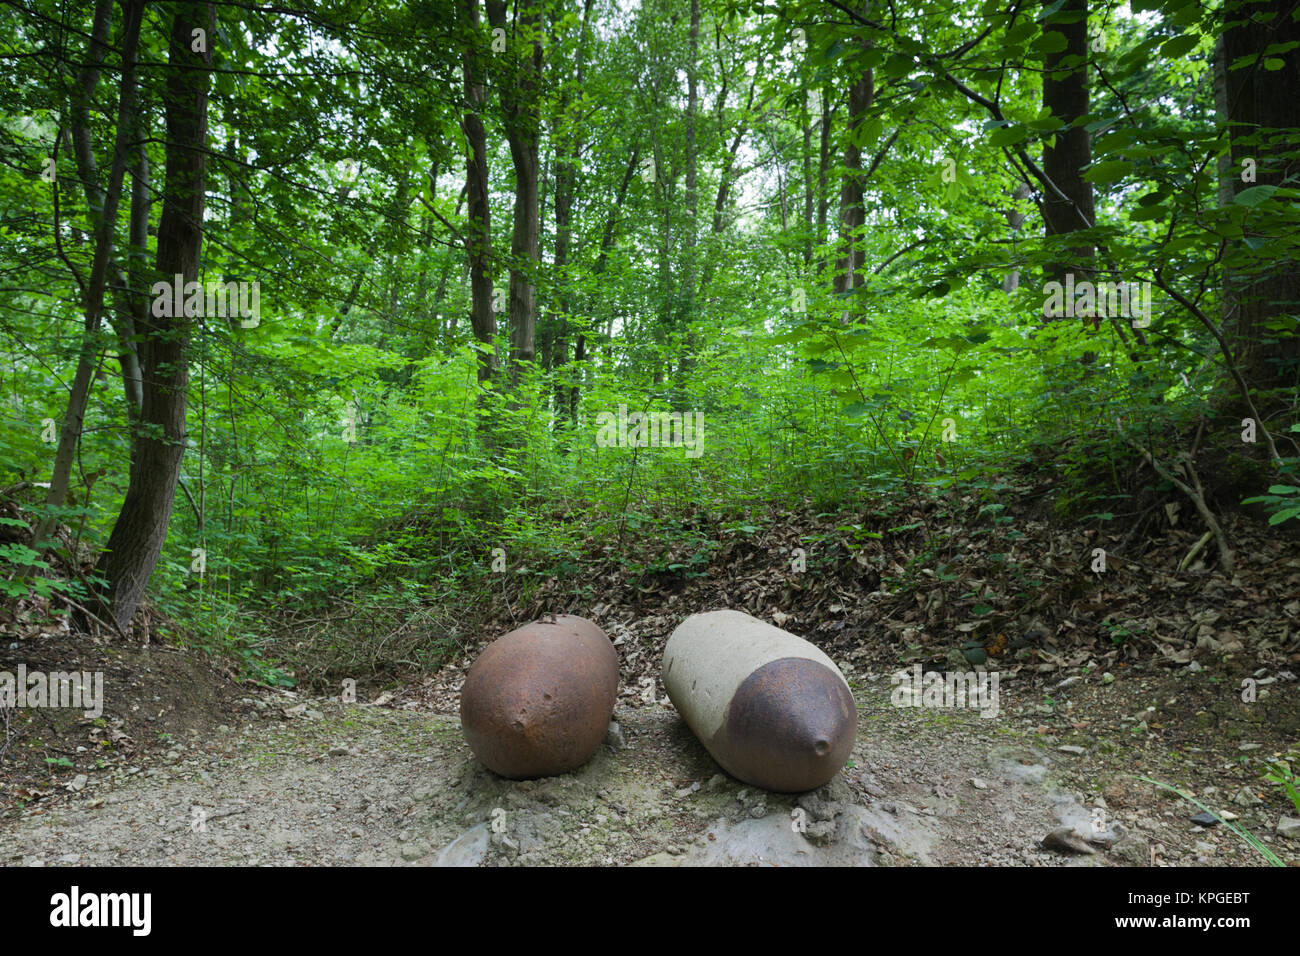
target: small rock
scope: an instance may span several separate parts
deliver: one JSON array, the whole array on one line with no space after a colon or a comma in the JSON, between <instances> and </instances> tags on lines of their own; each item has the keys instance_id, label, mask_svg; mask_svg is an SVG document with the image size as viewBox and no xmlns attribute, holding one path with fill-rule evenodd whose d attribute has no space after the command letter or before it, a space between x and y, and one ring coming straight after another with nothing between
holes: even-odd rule
<instances>
[{"instance_id":1,"label":"small rock","mask_svg":"<svg viewBox=\"0 0 1300 956\"><path fill-rule=\"evenodd\" d=\"M879 798L885 796L886 792L876 781L873 777L865 773L859 775L858 782L869 795Z\"/></svg>"},{"instance_id":2,"label":"small rock","mask_svg":"<svg viewBox=\"0 0 1300 956\"><path fill-rule=\"evenodd\" d=\"M1114 683L1115 678L1113 674L1109 672L1105 672L1102 677L1103 685L1109 685Z\"/></svg>"},{"instance_id":3,"label":"small rock","mask_svg":"<svg viewBox=\"0 0 1300 956\"><path fill-rule=\"evenodd\" d=\"M720 789L726 785L727 778L724 774L719 773L712 776L707 782L704 787L705 792L712 792Z\"/></svg>"},{"instance_id":4,"label":"small rock","mask_svg":"<svg viewBox=\"0 0 1300 956\"><path fill-rule=\"evenodd\" d=\"M349 750L346 746L340 745L336 745L328 750L328 755L333 757L349 755Z\"/></svg>"},{"instance_id":5,"label":"small rock","mask_svg":"<svg viewBox=\"0 0 1300 956\"><path fill-rule=\"evenodd\" d=\"M1203 666L1197 661L1193 660L1188 666L1188 670L1193 673L1198 673L1204 670Z\"/></svg>"},{"instance_id":6,"label":"small rock","mask_svg":"<svg viewBox=\"0 0 1300 956\"><path fill-rule=\"evenodd\" d=\"M1112 853L1122 860L1134 865L1145 865L1149 863L1150 857L1150 847L1147 841L1132 833L1125 833L1113 847Z\"/></svg>"},{"instance_id":7,"label":"small rock","mask_svg":"<svg viewBox=\"0 0 1300 956\"><path fill-rule=\"evenodd\" d=\"M417 860L427 855L430 851L430 847L422 841L416 841L404 845L400 851L402 859L409 861Z\"/></svg>"},{"instance_id":8,"label":"small rock","mask_svg":"<svg viewBox=\"0 0 1300 956\"><path fill-rule=\"evenodd\" d=\"M1220 818L1214 814L1203 812L1190 818L1191 822L1203 827L1211 827L1215 826L1220 822Z\"/></svg>"},{"instance_id":9,"label":"small rock","mask_svg":"<svg viewBox=\"0 0 1300 956\"><path fill-rule=\"evenodd\" d=\"M1072 827L1058 827L1049 833L1041 842L1042 847L1049 850L1086 855L1094 855L1097 851L1081 838Z\"/></svg>"},{"instance_id":10,"label":"small rock","mask_svg":"<svg viewBox=\"0 0 1300 956\"><path fill-rule=\"evenodd\" d=\"M1288 817L1284 816L1279 821L1277 828L1278 834L1283 837L1294 840L1300 840L1300 818Z\"/></svg>"},{"instance_id":11,"label":"small rock","mask_svg":"<svg viewBox=\"0 0 1300 956\"><path fill-rule=\"evenodd\" d=\"M822 847L829 846L835 836L836 824L832 821L821 821L807 826L802 835L813 845Z\"/></svg>"},{"instance_id":12,"label":"small rock","mask_svg":"<svg viewBox=\"0 0 1300 956\"><path fill-rule=\"evenodd\" d=\"M625 736L618 722L616 721L611 721L608 728L604 741L608 745L615 750L621 750L626 749L627 745Z\"/></svg>"},{"instance_id":13,"label":"small rock","mask_svg":"<svg viewBox=\"0 0 1300 956\"><path fill-rule=\"evenodd\" d=\"M1232 802L1236 805L1243 807L1250 807L1262 805L1265 802L1256 795L1249 787L1243 787L1232 797Z\"/></svg>"},{"instance_id":14,"label":"small rock","mask_svg":"<svg viewBox=\"0 0 1300 956\"><path fill-rule=\"evenodd\" d=\"M989 789L988 783L977 777L970 778L970 783L976 790L985 790Z\"/></svg>"},{"instance_id":15,"label":"small rock","mask_svg":"<svg viewBox=\"0 0 1300 956\"><path fill-rule=\"evenodd\" d=\"M1086 754L1087 752L1086 748L1076 745L1062 745L1057 748L1058 751L1081 756Z\"/></svg>"},{"instance_id":16,"label":"small rock","mask_svg":"<svg viewBox=\"0 0 1300 956\"><path fill-rule=\"evenodd\" d=\"M77 774L71 782L67 785L67 789L73 792L79 792L85 788L88 782L88 776L84 774Z\"/></svg>"}]
</instances>

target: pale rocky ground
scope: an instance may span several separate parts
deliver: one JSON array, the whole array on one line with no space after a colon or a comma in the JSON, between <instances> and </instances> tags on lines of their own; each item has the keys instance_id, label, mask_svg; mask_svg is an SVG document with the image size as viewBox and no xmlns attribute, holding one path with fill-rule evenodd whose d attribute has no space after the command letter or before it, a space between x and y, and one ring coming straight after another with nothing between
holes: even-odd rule
<instances>
[{"instance_id":1,"label":"pale rocky ground","mask_svg":"<svg viewBox=\"0 0 1300 956\"><path fill-rule=\"evenodd\" d=\"M242 728L219 728L214 739L180 741L161 763L74 780L71 791L0 822L0 863L8 865L548 865L552 864L907 865L1259 865L1263 858L1222 827L1203 829L1188 821L1198 808L1128 776L1134 771L1159 778L1160 767L1124 767L1122 747L1099 739L1093 748L1058 749L1061 741L1034 734L1034 698L1003 685L1001 715L985 720L976 712L893 708L886 679L854 681L859 707L859 741L846 770L818 793L784 796L754 789L723 774L666 702L640 707L620 703L614 715L619 726L586 767L565 776L513 783L494 776L473 759L454 716L318 700L293 708L291 720L273 702L249 700ZM1270 810L1251 828L1286 860L1300 860L1300 843L1272 832Z\"/></svg>"}]
</instances>

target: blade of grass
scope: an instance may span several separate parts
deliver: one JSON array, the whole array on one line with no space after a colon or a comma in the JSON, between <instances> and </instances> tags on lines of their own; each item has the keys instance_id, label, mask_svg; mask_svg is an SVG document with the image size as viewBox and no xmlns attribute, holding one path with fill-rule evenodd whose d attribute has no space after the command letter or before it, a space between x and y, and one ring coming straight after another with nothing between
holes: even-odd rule
<instances>
[{"instance_id":1,"label":"blade of grass","mask_svg":"<svg viewBox=\"0 0 1300 956\"><path fill-rule=\"evenodd\" d=\"M1174 793L1193 804L1205 812L1210 814L1226 826L1240 838L1259 852L1271 866L1284 867L1287 866L1280 858L1263 844L1250 832L1223 819L1217 813L1187 794L1174 787L1152 779L1140 776L1134 775L1135 779L1141 780Z\"/></svg>"}]
</instances>

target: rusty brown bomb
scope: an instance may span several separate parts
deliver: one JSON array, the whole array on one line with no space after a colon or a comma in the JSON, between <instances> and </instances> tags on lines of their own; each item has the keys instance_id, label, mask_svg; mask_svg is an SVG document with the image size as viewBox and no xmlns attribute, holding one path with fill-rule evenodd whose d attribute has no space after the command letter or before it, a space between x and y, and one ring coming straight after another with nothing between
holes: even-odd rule
<instances>
[{"instance_id":1,"label":"rusty brown bomb","mask_svg":"<svg viewBox=\"0 0 1300 956\"><path fill-rule=\"evenodd\" d=\"M617 693L619 662L617 653L605 633L594 623L578 616L560 615L552 621L538 621L508 633L488 646L472 665L461 692L461 717L463 732L472 751L490 769L504 777L519 779L560 774L579 767L595 753L607 731Z\"/></svg>"},{"instance_id":2,"label":"rusty brown bomb","mask_svg":"<svg viewBox=\"0 0 1300 956\"><path fill-rule=\"evenodd\" d=\"M661 677L671 701L691 729L722 768L744 781L779 793L812 790L828 782L847 760L856 740L856 706L848 686L835 664L813 644L741 612L727 610L692 615L674 631L665 647Z\"/></svg>"}]
</instances>

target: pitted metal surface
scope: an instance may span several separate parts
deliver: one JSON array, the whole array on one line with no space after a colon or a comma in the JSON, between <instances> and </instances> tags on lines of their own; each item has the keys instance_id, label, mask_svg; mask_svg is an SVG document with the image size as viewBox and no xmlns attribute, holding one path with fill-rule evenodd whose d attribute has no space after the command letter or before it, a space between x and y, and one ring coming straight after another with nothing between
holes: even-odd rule
<instances>
[{"instance_id":1,"label":"pitted metal surface","mask_svg":"<svg viewBox=\"0 0 1300 956\"><path fill-rule=\"evenodd\" d=\"M552 621L538 621L508 633L487 647L471 667L461 691L461 717L463 732L472 751L490 769L504 777L519 779L560 774L581 766L596 752L608 729L618 689L619 656L604 631L591 621L576 616L559 615Z\"/></svg>"}]
</instances>

